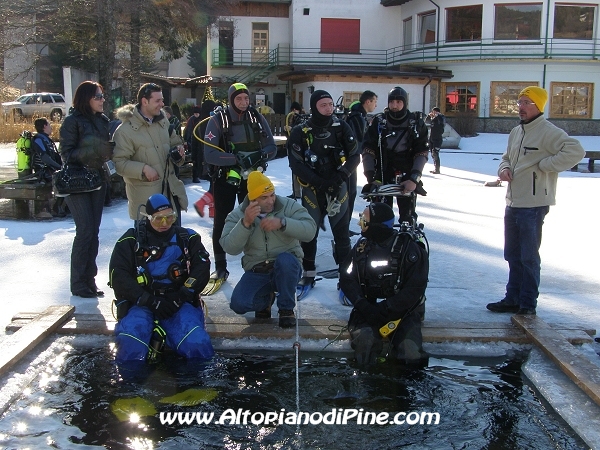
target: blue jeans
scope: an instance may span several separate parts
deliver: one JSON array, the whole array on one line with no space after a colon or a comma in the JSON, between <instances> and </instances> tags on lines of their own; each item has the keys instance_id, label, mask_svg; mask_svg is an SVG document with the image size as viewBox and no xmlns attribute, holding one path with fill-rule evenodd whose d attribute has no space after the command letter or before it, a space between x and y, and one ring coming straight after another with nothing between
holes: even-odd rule
<instances>
[{"instance_id":1,"label":"blue jeans","mask_svg":"<svg viewBox=\"0 0 600 450\"><path fill-rule=\"evenodd\" d=\"M302 267L296 257L290 253L285 252L278 255L275 261L274 268L271 273L255 273L247 270L235 287L231 297L230 308L239 315L252 311L261 311L270 306L271 292L278 292L277 305L279 310L293 310L295 306L296 287L302 275Z\"/></svg>"},{"instance_id":2,"label":"blue jeans","mask_svg":"<svg viewBox=\"0 0 600 450\"><path fill-rule=\"evenodd\" d=\"M515 208L507 206L505 210L505 238L504 257L509 265L509 276L506 288L506 303L518 305L522 308L536 309L539 292L541 261L539 250L542 239L542 228L545 216L549 211L549 206L530 208Z\"/></svg>"},{"instance_id":3,"label":"blue jeans","mask_svg":"<svg viewBox=\"0 0 600 450\"><path fill-rule=\"evenodd\" d=\"M72 293L81 292L90 289L96 291L95 277L98 271L96 262L99 246L99 232L104 204L106 188L106 183L103 183L102 189L95 191L68 195L65 200L75 223L76 230L72 248L71 257L70 288Z\"/></svg>"}]
</instances>

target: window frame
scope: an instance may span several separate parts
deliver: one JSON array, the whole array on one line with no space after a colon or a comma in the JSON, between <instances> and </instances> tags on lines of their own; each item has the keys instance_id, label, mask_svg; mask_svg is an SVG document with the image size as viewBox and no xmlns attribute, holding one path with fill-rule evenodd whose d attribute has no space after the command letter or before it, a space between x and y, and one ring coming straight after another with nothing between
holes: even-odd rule
<instances>
[{"instance_id":1,"label":"window frame","mask_svg":"<svg viewBox=\"0 0 600 450\"><path fill-rule=\"evenodd\" d=\"M445 8L446 22L446 27L445 42L457 43L470 42L478 42L482 40L483 26L483 4L472 4L474 5L469 5L453 7L449 7ZM462 39L451 38L449 33L451 32L451 22L450 13L454 11L473 9L478 7L480 8L479 34L478 38Z\"/></svg>"},{"instance_id":2,"label":"window frame","mask_svg":"<svg viewBox=\"0 0 600 450\"><path fill-rule=\"evenodd\" d=\"M441 90L443 102L441 102L440 108L443 109L442 113L450 118L462 113L472 112L478 116L479 116L479 110L481 102L481 82L477 81L468 81L464 82L441 82ZM448 109L446 100L447 94L446 94L448 86L453 86L455 91L465 87L467 89L473 85L476 89L476 107L472 110L466 108L465 111ZM468 93L462 94L467 96L468 99ZM464 104L467 105L468 101L465 101ZM460 103L457 98L457 105Z\"/></svg>"},{"instance_id":3,"label":"window frame","mask_svg":"<svg viewBox=\"0 0 600 450\"><path fill-rule=\"evenodd\" d=\"M253 61L263 58L269 53L269 30L270 26L269 22L252 22L252 57ZM264 45L260 45L264 42Z\"/></svg>"},{"instance_id":4,"label":"window frame","mask_svg":"<svg viewBox=\"0 0 600 450\"><path fill-rule=\"evenodd\" d=\"M549 118L562 119L592 119L594 88L594 83L578 82L564 82L554 81L550 83L550 93L549 98L550 102L549 109ZM574 113L572 114L556 113L554 108L557 108L560 94L555 94L555 88L574 88L576 90L585 86L588 90L585 102L586 115Z\"/></svg>"},{"instance_id":5,"label":"window frame","mask_svg":"<svg viewBox=\"0 0 600 450\"><path fill-rule=\"evenodd\" d=\"M359 101L362 94L362 91L343 91L343 103L344 107L349 108L350 104L351 104L356 101Z\"/></svg>"},{"instance_id":6,"label":"window frame","mask_svg":"<svg viewBox=\"0 0 600 450\"><path fill-rule=\"evenodd\" d=\"M418 46L425 47L423 46L435 45L438 38L436 28L433 29L434 36L433 41L429 42L425 42L426 35L423 37L423 20L427 17L433 17L435 27L437 19L437 14L435 10L429 10L418 14L419 39Z\"/></svg>"},{"instance_id":7,"label":"window frame","mask_svg":"<svg viewBox=\"0 0 600 450\"><path fill-rule=\"evenodd\" d=\"M403 22L403 51L410 51L414 48L413 37L413 26L414 24L412 16L411 17L404 19ZM409 31L408 36L408 44L407 41L407 31ZM407 30L408 27L411 30Z\"/></svg>"},{"instance_id":8,"label":"window frame","mask_svg":"<svg viewBox=\"0 0 600 450\"><path fill-rule=\"evenodd\" d=\"M490 85L490 94L489 117L518 117L518 107L516 104L520 91L529 86L539 86L538 82L505 81L504 81L492 81ZM509 104L514 110L514 112L505 112L507 113L496 112L495 105L495 99L497 95L495 90L495 88L505 86L509 89L513 89L512 93L504 95L508 98L503 103L508 106Z\"/></svg>"},{"instance_id":9,"label":"window frame","mask_svg":"<svg viewBox=\"0 0 600 450\"><path fill-rule=\"evenodd\" d=\"M552 34L553 39L578 40L593 40L595 32L594 27L597 13L598 9L596 4L556 3L554 5L554 16ZM569 8L577 7L581 9L584 8L590 8L593 12L594 16L591 22L591 30L589 30L589 37L574 36L576 37L556 36L557 23L556 23L558 16L557 12L558 8Z\"/></svg>"},{"instance_id":10,"label":"window frame","mask_svg":"<svg viewBox=\"0 0 600 450\"><path fill-rule=\"evenodd\" d=\"M494 41L541 41L543 3L539 2L532 2L530 3L505 3L507 4L499 3L494 3ZM498 12L497 7L533 7L538 5L539 9L539 28L537 31L537 37L518 38L518 34L515 38L500 37L496 37L497 29ZM517 28L521 24L517 23Z\"/></svg>"}]
</instances>

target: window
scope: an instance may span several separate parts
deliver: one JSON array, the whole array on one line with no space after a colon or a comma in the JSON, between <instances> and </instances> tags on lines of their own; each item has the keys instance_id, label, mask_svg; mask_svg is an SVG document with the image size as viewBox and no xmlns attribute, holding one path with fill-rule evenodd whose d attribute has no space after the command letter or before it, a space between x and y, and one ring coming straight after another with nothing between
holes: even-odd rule
<instances>
[{"instance_id":1,"label":"window","mask_svg":"<svg viewBox=\"0 0 600 450\"><path fill-rule=\"evenodd\" d=\"M541 26L542 4L501 4L495 5L495 10L494 39L499 40L540 40Z\"/></svg>"},{"instance_id":2,"label":"window","mask_svg":"<svg viewBox=\"0 0 600 450\"><path fill-rule=\"evenodd\" d=\"M363 92L345 91L343 93L343 105L347 108L354 102L359 100L362 93Z\"/></svg>"},{"instance_id":3,"label":"window","mask_svg":"<svg viewBox=\"0 0 600 450\"><path fill-rule=\"evenodd\" d=\"M556 5L554 19L554 38L571 39L584 39L588 40L593 38L593 28L595 8L573 5Z\"/></svg>"},{"instance_id":4,"label":"window","mask_svg":"<svg viewBox=\"0 0 600 450\"><path fill-rule=\"evenodd\" d=\"M252 23L252 45L253 61L265 56L268 52L268 45L269 23Z\"/></svg>"},{"instance_id":5,"label":"window","mask_svg":"<svg viewBox=\"0 0 600 450\"><path fill-rule=\"evenodd\" d=\"M423 45L435 43L436 39L436 16L435 11L431 11L419 15L420 31L420 39L419 43Z\"/></svg>"},{"instance_id":6,"label":"window","mask_svg":"<svg viewBox=\"0 0 600 450\"><path fill-rule=\"evenodd\" d=\"M321 18L321 52L326 53L349 53L358 54L360 51L360 19L339 19Z\"/></svg>"},{"instance_id":7,"label":"window","mask_svg":"<svg viewBox=\"0 0 600 450\"><path fill-rule=\"evenodd\" d=\"M539 84L536 82L491 82L491 95L490 116L514 116L518 115L518 107L516 104L519 94L525 87Z\"/></svg>"},{"instance_id":8,"label":"window","mask_svg":"<svg viewBox=\"0 0 600 450\"><path fill-rule=\"evenodd\" d=\"M219 21L219 65L233 65L233 49L234 31L233 22L227 21Z\"/></svg>"},{"instance_id":9,"label":"window","mask_svg":"<svg viewBox=\"0 0 600 450\"><path fill-rule=\"evenodd\" d=\"M403 50L406 51L410 51L412 48L413 41L412 34L412 17L405 20L404 19L403 26Z\"/></svg>"},{"instance_id":10,"label":"window","mask_svg":"<svg viewBox=\"0 0 600 450\"><path fill-rule=\"evenodd\" d=\"M442 91L445 97L444 104L444 113L451 115L454 113L463 112L469 112L478 113L479 83L442 83Z\"/></svg>"},{"instance_id":11,"label":"window","mask_svg":"<svg viewBox=\"0 0 600 450\"><path fill-rule=\"evenodd\" d=\"M482 17L483 5L474 5L465 7L451 8L446 8L446 41L450 42L473 41L481 40L482 24Z\"/></svg>"},{"instance_id":12,"label":"window","mask_svg":"<svg viewBox=\"0 0 600 450\"><path fill-rule=\"evenodd\" d=\"M550 100L550 118L591 118L593 91L593 83L570 83L552 82L550 89L551 93Z\"/></svg>"}]
</instances>

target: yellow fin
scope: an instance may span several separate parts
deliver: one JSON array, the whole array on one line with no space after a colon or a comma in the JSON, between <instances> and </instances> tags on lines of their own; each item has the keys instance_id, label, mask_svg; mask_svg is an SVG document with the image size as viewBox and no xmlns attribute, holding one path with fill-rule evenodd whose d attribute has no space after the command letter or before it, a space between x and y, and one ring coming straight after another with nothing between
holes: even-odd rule
<instances>
[{"instance_id":1,"label":"yellow fin","mask_svg":"<svg viewBox=\"0 0 600 450\"><path fill-rule=\"evenodd\" d=\"M203 402L208 402L216 398L218 394L217 390L211 388L201 389L195 389L191 388L172 396L161 398L158 403L171 404L182 406L194 406Z\"/></svg>"},{"instance_id":2,"label":"yellow fin","mask_svg":"<svg viewBox=\"0 0 600 450\"><path fill-rule=\"evenodd\" d=\"M125 398L116 400L110 405L112 413L121 421L132 421L136 416L139 417L156 415L157 412L153 404L149 401L140 397L136 397L132 398Z\"/></svg>"}]
</instances>

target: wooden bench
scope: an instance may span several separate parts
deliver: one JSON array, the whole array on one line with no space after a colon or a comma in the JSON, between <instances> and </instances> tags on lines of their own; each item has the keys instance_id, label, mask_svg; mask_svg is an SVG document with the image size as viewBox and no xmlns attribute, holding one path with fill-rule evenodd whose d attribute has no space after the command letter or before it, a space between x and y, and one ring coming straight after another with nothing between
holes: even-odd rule
<instances>
[{"instance_id":1,"label":"wooden bench","mask_svg":"<svg viewBox=\"0 0 600 450\"><path fill-rule=\"evenodd\" d=\"M586 151L585 154L584 159L588 157L588 169L590 173L594 173L594 164L595 160L600 160L600 151ZM572 168L572 171L577 171L578 166L577 165Z\"/></svg>"},{"instance_id":2,"label":"wooden bench","mask_svg":"<svg viewBox=\"0 0 600 450\"><path fill-rule=\"evenodd\" d=\"M22 219L26 219L34 216L45 209L49 212L54 198L51 183L38 182L34 179L22 178L7 181L0 183L0 198L14 200L15 202L15 212L16 218Z\"/></svg>"}]
</instances>

